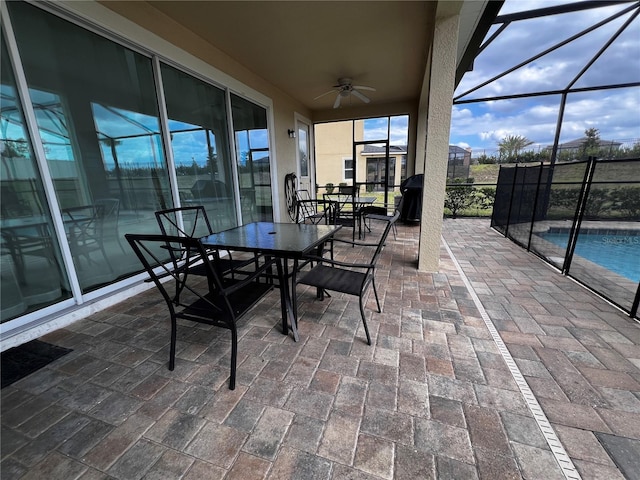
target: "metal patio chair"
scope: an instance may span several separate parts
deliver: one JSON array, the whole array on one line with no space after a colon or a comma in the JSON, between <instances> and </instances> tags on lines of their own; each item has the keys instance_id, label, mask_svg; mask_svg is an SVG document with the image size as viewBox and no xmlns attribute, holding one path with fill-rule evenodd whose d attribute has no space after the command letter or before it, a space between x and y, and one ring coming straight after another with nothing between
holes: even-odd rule
<instances>
[{"instance_id":1,"label":"metal patio chair","mask_svg":"<svg viewBox=\"0 0 640 480\"><path fill-rule=\"evenodd\" d=\"M155 215L161 231L163 235L168 236L172 235L193 238L200 238L214 233L204 207L200 205L173 208L157 211ZM207 255L213 262L219 276L230 276L234 279L236 275L246 276L248 271L243 268L257 262L257 257L243 258L234 258L232 252L224 251L225 255L221 256L218 250L207 249ZM183 274L188 271L190 275L206 276L206 269L198 256L192 254L189 259L185 259L185 252L180 245L167 244L166 248L168 252L176 273ZM181 289L177 288L175 294L178 299Z\"/></svg>"},{"instance_id":2,"label":"metal patio chair","mask_svg":"<svg viewBox=\"0 0 640 480\"><path fill-rule=\"evenodd\" d=\"M381 309L375 284L375 267L386 241L389 232L399 217L399 211L394 216L381 220L387 223L377 243L367 243L359 241L352 241L334 238L333 242L339 242L351 245L372 248L373 252L368 263L358 262L352 263L313 256L304 257L318 263L308 271L300 272L300 276L293 281L294 289L297 284L309 285L317 288L321 299L325 291L332 291L359 297L360 312L367 339L367 343L371 346L371 340L365 316L363 298L372 285L379 313ZM293 298L297 305L296 291L294 291Z\"/></svg>"},{"instance_id":3,"label":"metal patio chair","mask_svg":"<svg viewBox=\"0 0 640 480\"><path fill-rule=\"evenodd\" d=\"M220 277L210 259L208 253L198 239L184 236L173 236L146 234L126 234L125 237L151 279L159 290L169 310L171 326L170 341L169 370L174 370L178 319L207 324L231 330L231 357L229 389L235 389L237 355L237 321L270 290L274 287L273 283L260 282L259 277L276 265L280 272L281 266L278 260L262 257L263 261L253 272L240 280ZM178 246L186 263L192 263L192 258L201 259L205 271L206 287L202 288L203 279L190 280L190 271L177 272L169 260L166 247L167 244ZM177 295L171 295L167 287L175 283L163 281L166 276L174 277L176 287L183 291L182 299Z\"/></svg>"}]
</instances>

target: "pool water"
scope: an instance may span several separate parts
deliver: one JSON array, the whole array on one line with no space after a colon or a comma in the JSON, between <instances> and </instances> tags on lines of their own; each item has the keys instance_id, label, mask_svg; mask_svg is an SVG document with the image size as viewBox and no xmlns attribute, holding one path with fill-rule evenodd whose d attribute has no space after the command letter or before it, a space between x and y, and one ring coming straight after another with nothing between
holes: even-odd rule
<instances>
[{"instance_id":1,"label":"pool water","mask_svg":"<svg viewBox=\"0 0 640 480\"><path fill-rule=\"evenodd\" d=\"M634 282L640 282L640 235L614 235L588 234L582 233L578 237L574 254L597 264L622 276ZM566 249L568 242L568 233L545 233L539 235L544 239Z\"/></svg>"}]
</instances>

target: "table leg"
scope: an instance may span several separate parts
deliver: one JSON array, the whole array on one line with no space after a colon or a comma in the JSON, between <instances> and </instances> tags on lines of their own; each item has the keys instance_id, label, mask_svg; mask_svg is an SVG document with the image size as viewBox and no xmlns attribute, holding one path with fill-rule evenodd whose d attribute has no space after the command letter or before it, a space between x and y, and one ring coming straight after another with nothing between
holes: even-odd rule
<instances>
[{"instance_id":1,"label":"table leg","mask_svg":"<svg viewBox=\"0 0 640 480\"><path fill-rule=\"evenodd\" d=\"M281 295L281 309L283 325L283 334L288 336L289 327L291 328L294 340L299 342L299 337L297 329L297 322L295 294L295 273L297 265L294 264L294 270L291 276L292 290L290 289L289 278L290 278L287 259L277 259L277 264ZM294 299L292 302L292 294ZM284 268L282 264L284 261Z\"/></svg>"}]
</instances>

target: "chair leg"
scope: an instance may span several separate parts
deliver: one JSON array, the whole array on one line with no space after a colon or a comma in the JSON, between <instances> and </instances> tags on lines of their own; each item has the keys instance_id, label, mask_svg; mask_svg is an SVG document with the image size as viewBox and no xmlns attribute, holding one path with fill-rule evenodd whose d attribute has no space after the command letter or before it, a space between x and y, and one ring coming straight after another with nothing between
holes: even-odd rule
<instances>
[{"instance_id":1,"label":"chair leg","mask_svg":"<svg viewBox=\"0 0 640 480\"><path fill-rule=\"evenodd\" d=\"M363 302L363 295L359 295L359 301L360 309L362 320L366 335L368 345L371 345L371 340L369 331L368 326L366 322L364 307Z\"/></svg>"},{"instance_id":2,"label":"chair leg","mask_svg":"<svg viewBox=\"0 0 640 480\"><path fill-rule=\"evenodd\" d=\"M229 390L234 390L236 381L237 355L237 331L234 323L231 329L232 338L231 355L230 380L229 385Z\"/></svg>"},{"instance_id":3,"label":"chair leg","mask_svg":"<svg viewBox=\"0 0 640 480\"><path fill-rule=\"evenodd\" d=\"M377 290L375 284L375 277L372 278L372 283L375 299L377 304L378 312L379 313L381 313L381 308L378 297Z\"/></svg>"},{"instance_id":4,"label":"chair leg","mask_svg":"<svg viewBox=\"0 0 640 480\"><path fill-rule=\"evenodd\" d=\"M171 318L171 332L170 347L169 370L173 371L175 367L176 340L177 336L177 323L175 318Z\"/></svg>"}]
</instances>

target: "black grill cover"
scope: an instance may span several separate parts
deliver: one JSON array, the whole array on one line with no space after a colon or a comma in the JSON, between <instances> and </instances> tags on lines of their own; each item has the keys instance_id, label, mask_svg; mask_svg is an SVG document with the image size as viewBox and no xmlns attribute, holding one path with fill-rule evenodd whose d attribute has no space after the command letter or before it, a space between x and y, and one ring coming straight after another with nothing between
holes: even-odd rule
<instances>
[{"instance_id":1,"label":"black grill cover","mask_svg":"<svg viewBox=\"0 0 640 480\"><path fill-rule=\"evenodd\" d=\"M421 217L422 197L424 174L419 174L410 177L401 183L400 187L403 197L403 202L402 209L400 213L400 219L405 222L419 222Z\"/></svg>"}]
</instances>

